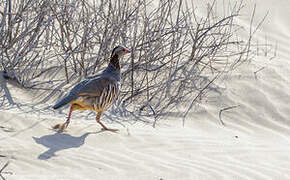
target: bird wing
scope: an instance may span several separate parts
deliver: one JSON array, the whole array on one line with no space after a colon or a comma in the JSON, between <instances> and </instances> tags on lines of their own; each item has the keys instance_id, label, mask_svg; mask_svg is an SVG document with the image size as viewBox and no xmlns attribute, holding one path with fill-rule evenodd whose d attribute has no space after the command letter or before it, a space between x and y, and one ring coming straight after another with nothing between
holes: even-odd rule
<instances>
[{"instance_id":1,"label":"bird wing","mask_svg":"<svg viewBox=\"0 0 290 180\"><path fill-rule=\"evenodd\" d=\"M55 109L57 109L65 105L74 100L78 97L77 95L80 89L86 85L90 80L91 79L86 79L84 80L76 85L76 86L72 88L74 89L71 89L70 93L62 99L56 104L52 107Z\"/></svg>"},{"instance_id":2,"label":"bird wing","mask_svg":"<svg viewBox=\"0 0 290 180\"><path fill-rule=\"evenodd\" d=\"M100 97L104 89L108 87L110 83L111 84L114 84L116 80L108 78L108 77L97 76L96 78L86 79L81 82L71 89L70 93L59 102L55 105L52 107L55 109L57 109L67 104L81 96L85 96Z\"/></svg>"},{"instance_id":3,"label":"bird wing","mask_svg":"<svg viewBox=\"0 0 290 180\"><path fill-rule=\"evenodd\" d=\"M109 86L109 84L114 84L115 82L116 81L107 77L99 77L101 78L93 79L91 80L82 87L80 88L78 93L77 96L91 96L98 97L102 95L103 90Z\"/></svg>"}]
</instances>

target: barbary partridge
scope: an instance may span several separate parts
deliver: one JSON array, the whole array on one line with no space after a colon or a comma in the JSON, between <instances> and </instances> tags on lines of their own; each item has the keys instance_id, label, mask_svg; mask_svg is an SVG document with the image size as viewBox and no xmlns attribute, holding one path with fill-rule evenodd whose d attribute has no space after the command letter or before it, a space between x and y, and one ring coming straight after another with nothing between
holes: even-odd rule
<instances>
[{"instance_id":1,"label":"barbary partridge","mask_svg":"<svg viewBox=\"0 0 290 180\"><path fill-rule=\"evenodd\" d=\"M65 123L55 125L53 128L58 130L60 132L64 131L69 125L72 112L76 110L87 110L96 111L96 121L101 125L104 130L117 131L117 129L109 129L99 120L103 112L110 107L111 104L118 98L120 90L120 79L121 74L120 69L119 58L131 52L130 50L122 46L118 46L113 49L111 56L109 65L106 68L101 74L88 78L79 83L71 89L70 93L53 106L54 109L57 109L67 104L70 104L70 108L68 117Z\"/></svg>"}]
</instances>

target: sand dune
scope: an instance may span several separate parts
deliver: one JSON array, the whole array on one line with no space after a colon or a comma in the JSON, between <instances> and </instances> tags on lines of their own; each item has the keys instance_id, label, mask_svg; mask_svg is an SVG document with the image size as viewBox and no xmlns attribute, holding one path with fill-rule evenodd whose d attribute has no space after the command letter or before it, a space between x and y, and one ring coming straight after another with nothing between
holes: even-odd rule
<instances>
[{"instance_id":1,"label":"sand dune","mask_svg":"<svg viewBox=\"0 0 290 180\"><path fill-rule=\"evenodd\" d=\"M131 180L142 179L146 180L207 179L290 179L290 106L290 87L289 38L290 24L288 14L290 5L289 1L257 0L257 18L261 19L269 9L269 16L256 38L263 41L267 35L267 41L273 44L277 43L277 56L271 60L262 53L249 65L245 65L227 77L227 81L223 81L224 90L219 94L212 94L206 103L202 105L186 119L184 128L181 120L175 117L169 117L165 120L158 122L156 128L138 121L132 125L124 123L125 127L117 123L111 123L105 115L102 120L111 127L121 129L118 133L102 131L93 118L85 118L81 115L73 115L72 123L66 132L61 134L50 130L51 126L64 120L67 108L60 113L47 109L36 109L24 102L31 101L33 95L24 90L20 90L7 83L8 90L11 95L10 101L17 102L20 106L4 107L0 108L0 168L9 160L9 165L2 171L2 176L8 179L77 179L118 179ZM223 108L238 105L236 108L223 112L222 118L226 126L222 126L219 122L219 111ZM239 19L245 26L249 25L249 18L246 14L251 14L251 8ZM253 7L253 1L247 0L247 6ZM254 72L263 68L255 76Z\"/></svg>"},{"instance_id":2,"label":"sand dune","mask_svg":"<svg viewBox=\"0 0 290 180\"><path fill-rule=\"evenodd\" d=\"M281 179L286 179L290 177L289 166L289 146L288 135L282 133L279 128L274 129L275 123L268 123L264 125L254 122L243 122L243 118L239 118L239 122L227 122L227 129L214 122L207 122L206 118L190 122L183 128L179 122L161 125L155 129L150 126L144 126L144 124L136 124L127 129L123 128L117 133L99 131L95 123L72 123L68 132L62 134L54 132L47 128L53 123L49 117L40 117L35 124L35 117L19 115L7 112L7 116L14 116L4 125L13 127L12 132L2 132L1 154L10 156L11 162L6 171L14 172L8 179L249 179L266 179L275 177Z\"/></svg>"}]
</instances>

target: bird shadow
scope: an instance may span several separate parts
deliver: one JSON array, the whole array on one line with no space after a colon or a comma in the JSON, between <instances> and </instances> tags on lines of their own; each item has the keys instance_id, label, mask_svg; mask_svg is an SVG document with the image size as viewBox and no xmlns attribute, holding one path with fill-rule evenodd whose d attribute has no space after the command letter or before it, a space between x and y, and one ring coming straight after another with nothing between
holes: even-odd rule
<instances>
[{"instance_id":1,"label":"bird shadow","mask_svg":"<svg viewBox=\"0 0 290 180\"><path fill-rule=\"evenodd\" d=\"M50 149L42 153L38 156L38 159L42 160L46 160L56 156L56 152L67 149L74 148L78 148L82 146L85 142L85 139L91 134L97 134L103 132L102 129L101 131L95 132L88 132L80 136L73 136L69 134L63 133L57 133L49 135L46 135L39 138L37 137L32 137L37 144L40 144Z\"/></svg>"}]
</instances>

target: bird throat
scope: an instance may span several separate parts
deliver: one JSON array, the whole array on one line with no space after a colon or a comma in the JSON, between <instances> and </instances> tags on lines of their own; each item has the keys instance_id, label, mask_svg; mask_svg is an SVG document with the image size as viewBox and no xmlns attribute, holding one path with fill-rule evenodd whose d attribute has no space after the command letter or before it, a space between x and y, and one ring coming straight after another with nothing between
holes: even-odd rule
<instances>
[{"instance_id":1,"label":"bird throat","mask_svg":"<svg viewBox=\"0 0 290 180\"><path fill-rule=\"evenodd\" d=\"M110 64L114 66L116 69L120 69L119 58L120 57L116 54L112 56L110 60Z\"/></svg>"}]
</instances>

